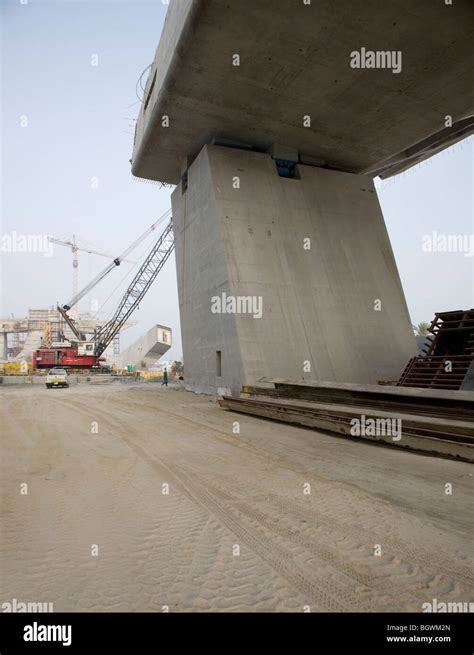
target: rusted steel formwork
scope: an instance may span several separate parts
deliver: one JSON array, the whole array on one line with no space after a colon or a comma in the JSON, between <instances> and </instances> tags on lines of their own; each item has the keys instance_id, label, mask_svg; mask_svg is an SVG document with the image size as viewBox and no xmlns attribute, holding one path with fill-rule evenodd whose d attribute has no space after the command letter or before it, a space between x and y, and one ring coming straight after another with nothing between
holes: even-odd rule
<instances>
[{"instance_id":1,"label":"rusted steel formwork","mask_svg":"<svg viewBox=\"0 0 474 655\"><path fill-rule=\"evenodd\" d=\"M427 344L423 355L414 357L409 361L399 381L398 386L456 390L460 389L474 357L474 309L437 313L429 329L432 338Z\"/></svg>"}]
</instances>

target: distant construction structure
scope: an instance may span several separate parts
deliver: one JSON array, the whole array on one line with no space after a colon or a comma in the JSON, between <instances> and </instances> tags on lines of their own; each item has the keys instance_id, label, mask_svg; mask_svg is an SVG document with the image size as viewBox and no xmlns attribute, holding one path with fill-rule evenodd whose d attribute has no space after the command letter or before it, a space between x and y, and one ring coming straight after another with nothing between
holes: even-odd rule
<instances>
[{"instance_id":1,"label":"distant construction structure","mask_svg":"<svg viewBox=\"0 0 474 655\"><path fill-rule=\"evenodd\" d=\"M128 348L115 360L123 368L131 367L136 370L147 371L154 367L158 361L170 348L172 344L172 332L171 328L160 325L156 325Z\"/></svg>"},{"instance_id":2,"label":"distant construction structure","mask_svg":"<svg viewBox=\"0 0 474 655\"><path fill-rule=\"evenodd\" d=\"M62 318L59 311L55 309L29 309L27 318L0 318L0 360L7 361L23 361L32 362L32 353L42 346L59 341L61 332L66 339L73 339L73 334L69 327ZM85 313L78 316L78 323L81 330L87 334L93 334L95 330L103 326L107 321L97 319L89 314ZM120 353L120 331L105 352L106 359L113 361ZM129 327L134 323L129 321L124 325L122 329Z\"/></svg>"},{"instance_id":3,"label":"distant construction structure","mask_svg":"<svg viewBox=\"0 0 474 655\"><path fill-rule=\"evenodd\" d=\"M117 357L120 353L119 336L122 329L129 325L130 316L138 307L174 249L174 239L170 210L154 222L147 230L68 302L62 305L58 304L56 309L30 310L27 319L5 319L0 322L0 331L3 336L0 360L32 362L33 369L46 369L54 367L84 370L98 370L104 366L117 365ZM77 309L79 301L124 261L127 256L166 219L168 222L128 285L112 316L105 320L100 320L88 314L78 314ZM128 350L126 365L132 367L138 366L143 370L153 365L171 346L171 329L164 326L156 326ZM72 309L75 315L69 314Z\"/></svg>"}]
</instances>

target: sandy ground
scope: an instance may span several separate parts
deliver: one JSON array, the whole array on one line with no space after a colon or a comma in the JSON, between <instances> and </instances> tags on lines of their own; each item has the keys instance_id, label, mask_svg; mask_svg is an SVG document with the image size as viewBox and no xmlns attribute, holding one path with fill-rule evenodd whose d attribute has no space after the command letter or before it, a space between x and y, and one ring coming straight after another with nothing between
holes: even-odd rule
<instances>
[{"instance_id":1,"label":"sandy ground","mask_svg":"<svg viewBox=\"0 0 474 655\"><path fill-rule=\"evenodd\" d=\"M85 386L49 391L42 387L5 388L0 391L2 425L1 582L0 601L54 602L54 611L162 611L165 605L172 611L303 611L306 605L313 611L420 611L423 601L472 601L474 574L469 556L472 533L472 504L473 466L344 439L220 410L213 399L150 384L131 386L116 383L108 386ZM453 495L445 494L445 483L452 483ZM233 422L240 422L240 435L233 432ZM28 483L28 494L21 494L21 483ZM377 543L382 555L373 554ZM95 544L99 555L91 554Z\"/></svg>"}]
</instances>

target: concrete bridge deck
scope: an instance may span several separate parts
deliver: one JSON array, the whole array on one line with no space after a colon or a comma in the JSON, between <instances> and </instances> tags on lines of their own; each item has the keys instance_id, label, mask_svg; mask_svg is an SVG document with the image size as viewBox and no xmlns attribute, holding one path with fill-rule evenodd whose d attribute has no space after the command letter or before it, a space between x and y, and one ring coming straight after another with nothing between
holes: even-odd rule
<instances>
[{"instance_id":1,"label":"concrete bridge deck","mask_svg":"<svg viewBox=\"0 0 474 655\"><path fill-rule=\"evenodd\" d=\"M306 4L301 0L261 0L250 2L239 0L172 0L147 84L144 102L139 116L133 158L133 175L176 184L187 165L212 138L243 142L262 152L277 142L289 145L301 154L325 160L331 167L351 172L382 171L391 164L397 172L457 140L472 129L473 79L474 4L468 0L457 0L451 5L430 0L349 0L320 0ZM401 53L401 70L351 68L351 52L362 50ZM446 114L452 117L453 127L445 127ZM311 126L303 125L303 116L311 116ZM162 126L162 116L169 116L169 127ZM234 65L236 55L240 56L240 65Z\"/></svg>"}]
</instances>

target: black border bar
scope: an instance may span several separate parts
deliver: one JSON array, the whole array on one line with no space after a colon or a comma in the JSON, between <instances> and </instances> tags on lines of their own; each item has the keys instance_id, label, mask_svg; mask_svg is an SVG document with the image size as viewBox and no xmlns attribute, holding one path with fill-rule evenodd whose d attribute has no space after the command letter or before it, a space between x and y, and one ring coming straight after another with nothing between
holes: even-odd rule
<instances>
[{"instance_id":1,"label":"black border bar","mask_svg":"<svg viewBox=\"0 0 474 655\"><path fill-rule=\"evenodd\" d=\"M472 614L388 613L225 613L170 613L0 613L0 655L18 652L26 653L37 650L45 652L61 651L65 653L80 650L87 653L97 648L100 652L123 650L133 652L149 649L159 652L164 648L168 650L187 649L194 651L198 649L227 651L233 649L286 650L290 652L304 651L313 652L318 649L357 651L376 650L380 652L447 652L472 653ZM65 646L62 642L24 641L25 626L33 626L36 622L38 636L46 631L39 626L71 626L71 645ZM427 637L432 637L432 643L427 643Z\"/></svg>"}]
</instances>

